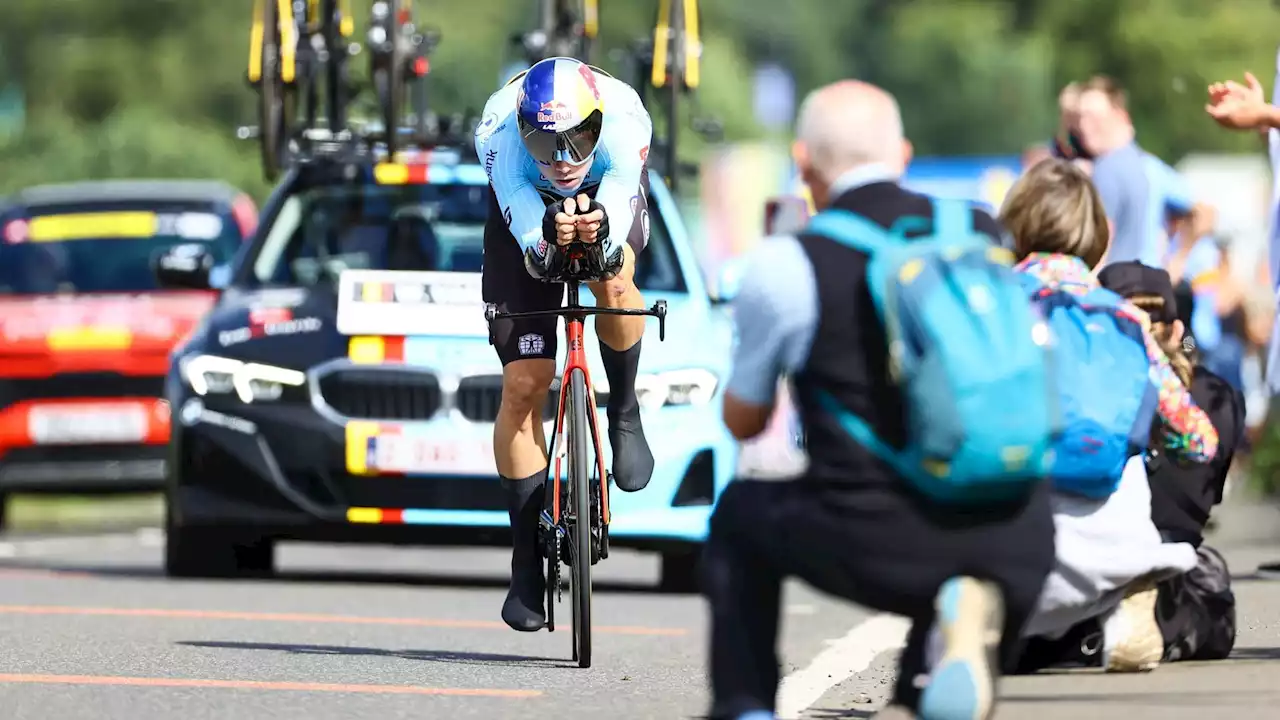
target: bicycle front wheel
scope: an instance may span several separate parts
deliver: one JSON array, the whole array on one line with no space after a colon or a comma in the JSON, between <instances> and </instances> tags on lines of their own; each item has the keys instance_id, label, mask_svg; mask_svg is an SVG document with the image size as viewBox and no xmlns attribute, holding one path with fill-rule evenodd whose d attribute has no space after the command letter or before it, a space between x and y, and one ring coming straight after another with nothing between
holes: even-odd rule
<instances>
[{"instance_id":1,"label":"bicycle front wheel","mask_svg":"<svg viewBox=\"0 0 1280 720\"><path fill-rule=\"evenodd\" d=\"M591 667L592 649L591 612L592 590L591 580L592 554L592 530L594 523L592 518L590 484L591 473L590 446L592 437L589 431L587 413L595 411L593 404L589 403L584 373L580 368L571 371L570 384L571 417L569 430L570 482L575 520L571 540L574 555L571 579L571 595L573 614L573 637L575 658L581 668Z\"/></svg>"}]
</instances>

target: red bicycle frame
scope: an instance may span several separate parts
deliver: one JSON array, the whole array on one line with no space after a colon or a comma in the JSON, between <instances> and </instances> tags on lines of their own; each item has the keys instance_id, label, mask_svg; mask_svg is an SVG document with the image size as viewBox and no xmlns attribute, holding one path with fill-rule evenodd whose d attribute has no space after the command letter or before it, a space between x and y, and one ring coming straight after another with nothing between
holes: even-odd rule
<instances>
[{"instance_id":1,"label":"red bicycle frame","mask_svg":"<svg viewBox=\"0 0 1280 720\"><path fill-rule=\"evenodd\" d=\"M666 300L657 300L650 309L583 307L579 301L580 286L576 280L565 280L568 296L566 306L557 309L507 313L500 313L494 303L485 303L485 317L490 326L490 343L494 341L491 324L496 320L555 316L564 318L566 327L567 355L560 386L555 431L552 448L559 448L564 430L566 395L570 389L573 370L580 370L583 374L587 397L589 425L594 447L601 488L601 519L604 526L608 525L611 518L608 499L608 477L604 464L594 393L584 347L585 320L588 315L655 316L659 322L659 341L665 340ZM562 466L558 457L555 464L552 508L553 524L560 524L561 518L560 494Z\"/></svg>"},{"instance_id":2,"label":"red bicycle frame","mask_svg":"<svg viewBox=\"0 0 1280 720\"><path fill-rule=\"evenodd\" d=\"M585 332L585 315L573 312L580 307L578 300L579 288L574 282L568 285L568 302L565 308L565 320L567 347L566 361L561 377L554 437L552 447L561 447L565 426L566 397L571 385L571 374L576 369L583 373L587 401L590 405L587 412L600 482L602 524L607 526L610 521L608 494L608 477L605 469L595 401L595 394L587 362L583 339ZM561 460L557 456L554 470L552 520L557 525L561 519L560 494L562 473Z\"/></svg>"}]
</instances>

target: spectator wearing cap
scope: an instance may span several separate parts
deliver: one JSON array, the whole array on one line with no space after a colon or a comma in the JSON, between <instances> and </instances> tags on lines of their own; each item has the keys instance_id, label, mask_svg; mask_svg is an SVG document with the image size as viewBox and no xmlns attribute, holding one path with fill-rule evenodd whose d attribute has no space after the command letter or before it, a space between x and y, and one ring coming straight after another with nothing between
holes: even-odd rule
<instances>
[{"instance_id":1,"label":"spectator wearing cap","mask_svg":"<svg viewBox=\"0 0 1280 720\"><path fill-rule=\"evenodd\" d=\"M1208 463L1191 465L1165 461L1160 455L1160 444L1154 443L1148 465L1152 495L1152 518L1163 537L1170 542L1187 542L1197 547L1202 546L1204 529L1214 505L1221 501L1224 484L1234 453L1243 435L1244 399L1240 392L1225 379L1199 364L1183 342L1185 327L1179 316L1174 289L1169 273L1133 262L1111 265L1099 274L1103 286L1123 296L1150 315L1152 333L1168 356L1175 371L1190 390L1192 398L1208 415L1218 433L1220 450ZM1157 420L1154 433L1164 433L1162 421Z\"/></svg>"},{"instance_id":2,"label":"spectator wearing cap","mask_svg":"<svg viewBox=\"0 0 1280 720\"><path fill-rule=\"evenodd\" d=\"M1169 274L1133 263L1109 267L1099 276L1102 284L1151 314L1152 329L1195 401L1209 416L1219 435L1219 453L1207 464L1194 466L1170 461L1155 449L1146 460L1151 489L1153 520L1167 542L1188 542L1197 548L1197 566L1183 575L1168 579L1159 584L1158 617L1165 643L1165 661L1225 659L1233 649L1236 632L1235 598L1230 586L1230 571L1224 558L1216 549L1204 544L1204 533L1213 507L1222 502L1231 465L1245 435L1245 401L1238 384L1200 364L1195 346L1183 342L1185 330ZM1152 433L1163 431L1158 420Z\"/></svg>"}]
</instances>

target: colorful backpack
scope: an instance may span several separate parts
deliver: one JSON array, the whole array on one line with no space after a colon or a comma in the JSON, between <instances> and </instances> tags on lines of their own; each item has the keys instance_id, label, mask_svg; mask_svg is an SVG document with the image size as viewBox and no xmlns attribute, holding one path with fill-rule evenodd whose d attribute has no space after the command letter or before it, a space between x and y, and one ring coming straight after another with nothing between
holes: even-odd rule
<instances>
[{"instance_id":1,"label":"colorful backpack","mask_svg":"<svg viewBox=\"0 0 1280 720\"><path fill-rule=\"evenodd\" d=\"M1117 312L1124 298L1106 288L1095 288L1081 295L1050 287L1030 275L1022 276L1032 302L1046 319L1056 362L1051 377L1057 390L1058 405L1063 421L1062 433L1055 441L1047 476L1060 491L1092 498L1105 498L1116 490L1128 458L1146 451L1158 404L1158 390L1151 378L1151 368L1140 323Z\"/></svg>"},{"instance_id":2,"label":"colorful backpack","mask_svg":"<svg viewBox=\"0 0 1280 720\"><path fill-rule=\"evenodd\" d=\"M891 376L904 394L908 439L901 449L892 448L877 436L866 421L844 408L830 394L817 396L852 438L889 464L927 497L944 504L978 504L1024 496L1042 479L1052 458L1049 451L1058 427L1045 328L1035 314L1017 274L1012 269L1012 255L973 228L969 203L935 199L932 223L923 218L905 217L891 231L845 210L825 210L814 217L806 230L868 254L867 281L888 340ZM933 229L930 234L906 239L906 224Z\"/></svg>"}]
</instances>

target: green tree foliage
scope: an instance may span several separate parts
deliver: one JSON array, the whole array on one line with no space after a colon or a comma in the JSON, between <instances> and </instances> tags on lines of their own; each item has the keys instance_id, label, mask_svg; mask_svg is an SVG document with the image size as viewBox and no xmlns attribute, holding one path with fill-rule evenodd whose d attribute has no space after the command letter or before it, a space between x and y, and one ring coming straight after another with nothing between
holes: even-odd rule
<instances>
[{"instance_id":1,"label":"green tree foliage","mask_svg":"<svg viewBox=\"0 0 1280 720\"><path fill-rule=\"evenodd\" d=\"M751 72L756 63L770 58L793 69L800 93L840 77L860 77L885 86L897 95L918 154L1013 153L1053 132L1057 87L1102 71L1119 79L1128 89L1143 145L1172 161L1192 150L1253 150L1252 139L1220 131L1202 113L1206 83L1252 70L1271 84L1280 14L1270 0L855 0L833 3L826 0L703 0L704 80L695 103L684 103L686 112L718 115L731 141L761 136L751 112ZM0 31L0 89L19 87L26 102L24 131L0 138L0 192L43 181L112 176L211 176L225 178L261 198L266 192L253 143L234 140L236 126L254 122L254 95L244 82L251 0L6 0ZM439 107L477 110L512 56L506 39L534 20L534 0L416 0L416 12L444 32L444 40L433 60L433 98ZM606 70L626 72L619 52L651 30L658 0L601 0ZM353 0L358 33L363 33L369 0ZM353 68L362 76L367 62L357 56ZM696 155L701 145L690 141L685 150Z\"/></svg>"}]
</instances>

